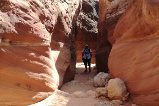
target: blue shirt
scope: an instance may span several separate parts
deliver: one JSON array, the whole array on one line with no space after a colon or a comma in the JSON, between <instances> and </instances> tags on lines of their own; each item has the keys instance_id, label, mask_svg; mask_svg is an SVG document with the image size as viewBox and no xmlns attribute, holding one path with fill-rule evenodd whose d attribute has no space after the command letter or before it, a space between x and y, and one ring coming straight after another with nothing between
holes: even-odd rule
<instances>
[{"instance_id":1,"label":"blue shirt","mask_svg":"<svg viewBox=\"0 0 159 106\"><path fill-rule=\"evenodd\" d=\"M84 57L84 59L91 59L91 57L90 53L92 52L91 49L83 49ZM90 51L89 52L89 50L90 50Z\"/></svg>"}]
</instances>

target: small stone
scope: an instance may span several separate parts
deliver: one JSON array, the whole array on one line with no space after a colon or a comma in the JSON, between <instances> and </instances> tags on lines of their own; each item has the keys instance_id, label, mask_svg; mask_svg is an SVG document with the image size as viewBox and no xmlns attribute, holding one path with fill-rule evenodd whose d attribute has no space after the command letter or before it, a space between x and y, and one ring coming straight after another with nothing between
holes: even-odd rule
<instances>
[{"instance_id":1,"label":"small stone","mask_svg":"<svg viewBox=\"0 0 159 106\"><path fill-rule=\"evenodd\" d=\"M95 97L95 91L90 90L86 92L87 96L91 96Z\"/></svg>"},{"instance_id":2,"label":"small stone","mask_svg":"<svg viewBox=\"0 0 159 106\"><path fill-rule=\"evenodd\" d=\"M88 96L82 91L77 91L73 93L72 96L76 98L86 98Z\"/></svg>"},{"instance_id":3,"label":"small stone","mask_svg":"<svg viewBox=\"0 0 159 106\"><path fill-rule=\"evenodd\" d=\"M102 96L107 97L107 91L105 87L101 87L99 88L98 89L97 87L95 96L96 98Z\"/></svg>"}]
</instances>

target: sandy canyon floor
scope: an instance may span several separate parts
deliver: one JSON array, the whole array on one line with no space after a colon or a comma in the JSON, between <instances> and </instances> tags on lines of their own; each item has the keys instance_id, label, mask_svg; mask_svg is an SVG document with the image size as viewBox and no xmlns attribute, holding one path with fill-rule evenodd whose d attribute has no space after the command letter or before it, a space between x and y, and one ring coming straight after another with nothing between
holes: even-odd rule
<instances>
[{"instance_id":1,"label":"sandy canyon floor","mask_svg":"<svg viewBox=\"0 0 159 106\"><path fill-rule=\"evenodd\" d=\"M95 98L94 94L95 96L95 91L96 87L93 87L93 80L94 76L98 73L97 72L95 68L93 68L94 65L92 65L92 72L90 74L89 72L85 73L84 72L84 65L82 63L78 63L77 66L75 78L76 79L63 85L63 88L62 86L61 90L70 94L73 95L68 101L65 105L68 106L116 106L116 105L111 103L109 99L104 97L96 98ZM131 106L131 104L129 100L128 102L124 103L123 106ZM79 92L80 91L84 92L84 94L80 94L76 93Z\"/></svg>"}]
</instances>

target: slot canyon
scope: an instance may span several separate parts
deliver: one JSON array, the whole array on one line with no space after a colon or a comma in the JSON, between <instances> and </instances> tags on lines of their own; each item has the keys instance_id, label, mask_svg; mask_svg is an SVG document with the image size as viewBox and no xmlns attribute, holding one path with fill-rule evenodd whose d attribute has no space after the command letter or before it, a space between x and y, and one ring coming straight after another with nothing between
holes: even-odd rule
<instances>
[{"instance_id":1,"label":"slot canyon","mask_svg":"<svg viewBox=\"0 0 159 106\"><path fill-rule=\"evenodd\" d=\"M159 106L159 87L156 83L159 79L158 68L159 68L157 43L159 34L159 0L0 0L0 106L120 106ZM87 43L92 52L91 65L92 63L91 72L89 73L84 73L84 66L82 58L82 51ZM111 96L116 92L122 95L113 97ZM96 82L99 79L100 84ZM119 93L121 89L122 93Z\"/></svg>"}]
</instances>

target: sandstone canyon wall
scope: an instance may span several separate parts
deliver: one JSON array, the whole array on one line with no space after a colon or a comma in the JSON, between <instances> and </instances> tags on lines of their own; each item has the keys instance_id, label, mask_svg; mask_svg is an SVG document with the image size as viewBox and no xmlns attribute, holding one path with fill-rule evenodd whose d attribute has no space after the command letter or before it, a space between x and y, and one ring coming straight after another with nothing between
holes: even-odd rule
<instances>
[{"instance_id":1,"label":"sandstone canyon wall","mask_svg":"<svg viewBox=\"0 0 159 106\"><path fill-rule=\"evenodd\" d=\"M68 1L66 2L62 1L58 1L59 5L58 11L59 11L57 18L57 23L56 23L54 28L52 31L52 36L51 43L52 53L54 56L55 64L60 76L60 88L62 84L67 82L73 80L75 75L76 69L76 51L75 44L76 26L77 16L78 16L81 9L81 1L79 0L75 0L73 1Z\"/></svg>"},{"instance_id":2,"label":"sandstone canyon wall","mask_svg":"<svg viewBox=\"0 0 159 106\"><path fill-rule=\"evenodd\" d=\"M129 4L130 0L100 0L99 3L99 11L98 28L97 44L96 57L96 64L98 72L108 72L108 59L113 43L114 45L115 40L114 36L113 38L114 29L118 21L121 16L125 11Z\"/></svg>"},{"instance_id":3,"label":"sandstone canyon wall","mask_svg":"<svg viewBox=\"0 0 159 106\"><path fill-rule=\"evenodd\" d=\"M49 96L51 91L52 92L59 87L59 75L62 79L65 75L65 72L70 72L70 70L75 68L74 62L75 57L74 36L74 27L75 22L79 9L79 0L71 0L73 1L65 0L10 0L1 0L0 3L0 105L3 106L8 105L19 106L17 105L23 106L41 101ZM56 51L56 47L59 52L59 56L58 53L51 52L51 49ZM60 84L63 82L60 78ZM56 61L57 71L55 65ZM59 60L62 63L58 63ZM61 71L60 68L64 68ZM49 46L51 42L51 47Z\"/></svg>"},{"instance_id":4,"label":"sandstone canyon wall","mask_svg":"<svg viewBox=\"0 0 159 106\"><path fill-rule=\"evenodd\" d=\"M112 48L109 59L109 66L110 72L112 77L120 78L126 83L131 95L132 100L137 104L139 105L146 106L158 106L159 104L159 86L157 82L158 82L159 78L159 60L158 62L159 56L159 45L158 47L159 41L159 1L157 0L133 0L131 4L128 8L126 12L124 14L120 19L117 24L114 31L114 36L116 40L116 41Z\"/></svg>"},{"instance_id":5,"label":"sandstone canyon wall","mask_svg":"<svg viewBox=\"0 0 159 106\"><path fill-rule=\"evenodd\" d=\"M94 63L95 63L95 52L97 44L97 35L98 31L97 27L98 13L98 7L99 9L98 5L99 1L97 0L93 1L95 0L82 0L82 4L81 11L77 19L77 24L76 35L76 39L75 43L76 49L77 62L81 62L82 60L82 51L84 48L86 43L87 44L88 44L90 49L92 50L92 58L91 62Z\"/></svg>"}]
</instances>

